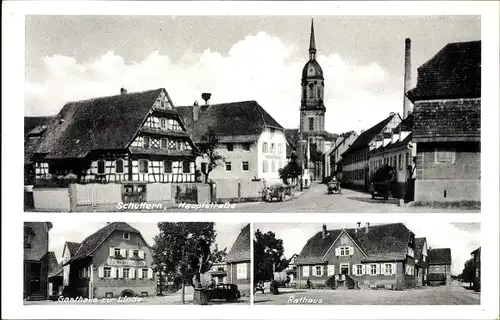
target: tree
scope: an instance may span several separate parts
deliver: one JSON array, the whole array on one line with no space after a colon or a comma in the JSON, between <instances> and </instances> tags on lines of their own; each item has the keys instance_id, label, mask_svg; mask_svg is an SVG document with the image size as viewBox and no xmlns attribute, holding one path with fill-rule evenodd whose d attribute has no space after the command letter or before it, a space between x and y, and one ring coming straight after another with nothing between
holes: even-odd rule
<instances>
[{"instance_id":1,"label":"tree","mask_svg":"<svg viewBox=\"0 0 500 320\"><path fill-rule=\"evenodd\" d=\"M214 223L200 222L185 222L175 223L159 222L158 226L160 233L155 236L152 249L155 271L180 276L182 281L182 303L185 303L185 285L189 284L197 287L201 287L201 274L206 272L212 267L213 263L220 262L225 255L226 249L219 251L216 245L211 249L216 237L216 233L214 227Z\"/></svg>"},{"instance_id":2,"label":"tree","mask_svg":"<svg viewBox=\"0 0 500 320\"><path fill-rule=\"evenodd\" d=\"M279 175L283 182L284 183L288 185L289 183L289 179L293 180L299 177L302 173L302 167L298 158L297 154L294 152L292 152L291 157L291 161L283 168L278 170Z\"/></svg>"},{"instance_id":3,"label":"tree","mask_svg":"<svg viewBox=\"0 0 500 320\"><path fill-rule=\"evenodd\" d=\"M472 284L474 280L475 274L475 263L473 259L471 258L464 263L464 268L461 275L462 281L467 282L469 282L470 287L472 287Z\"/></svg>"},{"instance_id":4,"label":"tree","mask_svg":"<svg viewBox=\"0 0 500 320\"><path fill-rule=\"evenodd\" d=\"M205 166L202 166L202 172L205 176L205 183L208 183L209 174L217 167L223 164L224 158L216 150L218 143L218 139L213 129L209 128L207 132L202 136L201 141L199 145L199 149L203 159L209 160L208 161Z\"/></svg>"},{"instance_id":5,"label":"tree","mask_svg":"<svg viewBox=\"0 0 500 320\"><path fill-rule=\"evenodd\" d=\"M288 265L288 260L285 259L283 255L284 251L283 242L281 239L277 239L275 234L271 230L263 234L258 228L255 232L254 249L254 280L256 283L260 281L273 280L273 272L279 272L285 269Z\"/></svg>"}]
</instances>

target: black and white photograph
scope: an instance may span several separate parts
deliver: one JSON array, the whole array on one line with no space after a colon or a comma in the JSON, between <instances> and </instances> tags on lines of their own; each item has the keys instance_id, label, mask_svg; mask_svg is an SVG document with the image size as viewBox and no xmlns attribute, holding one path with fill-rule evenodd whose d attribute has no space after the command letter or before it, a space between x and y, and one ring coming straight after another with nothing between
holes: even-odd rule
<instances>
[{"instance_id":1,"label":"black and white photograph","mask_svg":"<svg viewBox=\"0 0 500 320\"><path fill-rule=\"evenodd\" d=\"M71 211L134 211L329 212L481 212L481 16L145 16L27 15L25 21L24 171L24 211L66 212Z\"/></svg>"},{"instance_id":2,"label":"black and white photograph","mask_svg":"<svg viewBox=\"0 0 500 320\"><path fill-rule=\"evenodd\" d=\"M250 304L250 224L224 224L208 222L184 222L134 223L118 222L77 224L65 222L24 222L24 305L137 305L166 304L183 305Z\"/></svg>"},{"instance_id":3,"label":"black and white photograph","mask_svg":"<svg viewBox=\"0 0 500 320\"><path fill-rule=\"evenodd\" d=\"M345 305L479 305L481 295L480 224L476 223L340 223L278 223L272 224L258 223L254 224L254 304L259 305L264 304L287 305L320 305L324 304Z\"/></svg>"}]
</instances>

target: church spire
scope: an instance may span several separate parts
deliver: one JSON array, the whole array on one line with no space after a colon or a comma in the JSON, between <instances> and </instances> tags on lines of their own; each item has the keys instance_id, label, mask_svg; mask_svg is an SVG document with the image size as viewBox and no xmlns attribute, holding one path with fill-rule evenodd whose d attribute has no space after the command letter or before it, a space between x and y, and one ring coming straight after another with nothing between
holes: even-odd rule
<instances>
[{"instance_id":1,"label":"church spire","mask_svg":"<svg viewBox=\"0 0 500 320\"><path fill-rule=\"evenodd\" d=\"M310 58L311 60L315 59L316 49L315 42L314 27L313 23L313 19L311 19L311 26L310 43L310 49L309 47Z\"/></svg>"}]
</instances>

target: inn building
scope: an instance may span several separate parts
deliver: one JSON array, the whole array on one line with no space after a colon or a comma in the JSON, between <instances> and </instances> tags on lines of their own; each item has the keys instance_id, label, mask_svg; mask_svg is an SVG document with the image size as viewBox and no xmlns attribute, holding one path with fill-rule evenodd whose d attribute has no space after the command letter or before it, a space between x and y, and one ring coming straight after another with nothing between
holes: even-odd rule
<instances>
[{"instance_id":1,"label":"inn building","mask_svg":"<svg viewBox=\"0 0 500 320\"><path fill-rule=\"evenodd\" d=\"M63 254L64 283L63 295L67 297L99 298L110 297L152 296L156 295L156 282L154 273L152 268L153 260L150 248L139 231L128 224L123 222L111 222L89 236L80 243L66 242Z\"/></svg>"}]
</instances>

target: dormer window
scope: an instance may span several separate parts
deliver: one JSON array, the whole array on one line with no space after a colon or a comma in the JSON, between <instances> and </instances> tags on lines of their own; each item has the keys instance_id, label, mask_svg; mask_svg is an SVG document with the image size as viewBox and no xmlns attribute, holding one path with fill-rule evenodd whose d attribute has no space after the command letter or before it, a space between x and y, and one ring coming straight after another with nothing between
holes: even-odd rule
<instances>
[{"instance_id":1,"label":"dormer window","mask_svg":"<svg viewBox=\"0 0 500 320\"><path fill-rule=\"evenodd\" d=\"M128 232L124 232L123 235L123 239L128 240L130 240L130 234Z\"/></svg>"}]
</instances>

